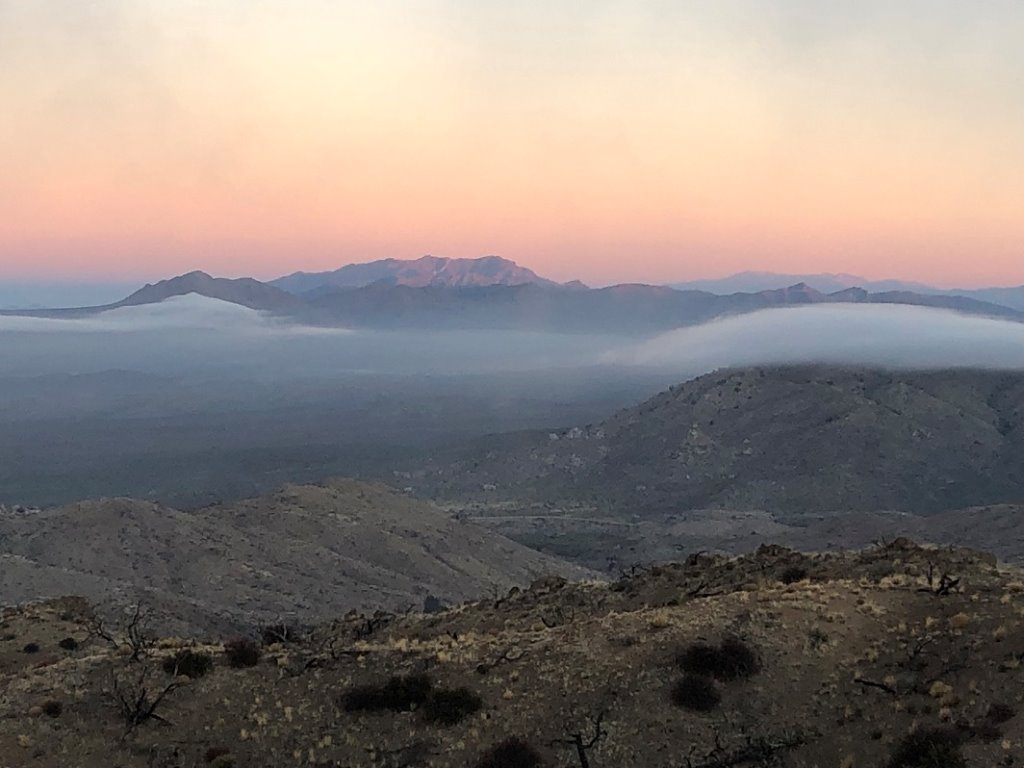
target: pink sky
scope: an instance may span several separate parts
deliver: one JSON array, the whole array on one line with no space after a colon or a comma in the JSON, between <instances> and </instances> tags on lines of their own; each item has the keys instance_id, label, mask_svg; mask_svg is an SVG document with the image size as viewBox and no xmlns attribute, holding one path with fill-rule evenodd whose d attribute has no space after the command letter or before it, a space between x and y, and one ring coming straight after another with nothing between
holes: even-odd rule
<instances>
[{"instance_id":1,"label":"pink sky","mask_svg":"<svg viewBox=\"0 0 1024 768\"><path fill-rule=\"evenodd\" d=\"M0 88L6 107L0 126L0 278L156 279L199 267L217 275L269 277L385 257L502 255L559 280L661 282L722 275L736 271L843 272L962 286L1024 283L1024 53L1024 5L997 1L984 8L969 2L858 3L842 10L817 3L659 2L524 3L498 8L461 0L362 3L313 0L184 4L154 0L0 3Z\"/></svg>"}]
</instances>

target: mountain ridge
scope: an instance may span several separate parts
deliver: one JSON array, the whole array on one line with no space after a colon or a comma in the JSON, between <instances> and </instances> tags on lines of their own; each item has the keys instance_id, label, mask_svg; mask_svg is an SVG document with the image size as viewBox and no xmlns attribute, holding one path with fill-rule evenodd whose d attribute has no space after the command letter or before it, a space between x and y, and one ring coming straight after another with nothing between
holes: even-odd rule
<instances>
[{"instance_id":1,"label":"mountain ridge","mask_svg":"<svg viewBox=\"0 0 1024 768\"><path fill-rule=\"evenodd\" d=\"M496 256L487 256L473 259L438 257L427 255L417 259L405 260L392 258L346 265L336 270L312 273L298 272L269 281L269 285L300 295L331 288L360 288L379 282L390 285L403 285L413 287L424 287L430 285L444 285L453 287L534 284L554 286L559 284L539 276L534 271L511 260Z\"/></svg>"},{"instance_id":2,"label":"mountain ridge","mask_svg":"<svg viewBox=\"0 0 1024 768\"><path fill-rule=\"evenodd\" d=\"M947 289L938 288L921 282L897 280L870 280L856 275L827 273L803 274L745 271L721 278L675 282L668 285L681 290L702 290L720 295L781 289L798 283L804 283L824 293L833 293L853 288L861 288L872 293L910 293L936 296L961 297L1004 306L1017 311L1024 311L1024 286L998 286L970 289L957 288Z\"/></svg>"},{"instance_id":3,"label":"mountain ridge","mask_svg":"<svg viewBox=\"0 0 1024 768\"><path fill-rule=\"evenodd\" d=\"M832 303L899 304L937 308L1024 322L1024 312L966 296L923 294L905 290L873 293L856 286L825 294L804 281L777 289L726 295L645 284L622 284L592 289L578 283L557 284L524 270L535 279L503 283L509 268L525 270L512 262L495 257L481 260L460 260L474 264L483 261L495 267L486 284L457 282L463 278L433 282L378 279L358 286L322 284L299 295L251 278L215 278L199 270L145 286L117 303L101 307L27 311L0 311L0 315L75 318L129 306L142 306L193 293L277 315L285 320L321 326L374 329L497 330L551 331L575 333L650 334L703 323L722 317L777 307ZM430 264L451 265L452 260L433 260Z\"/></svg>"},{"instance_id":4,"label":"mountain ridge","mask_svg":"<svg viewBox=\"0 0 1024 768\"><path fill-rule=\"evenodd\" d=\"M445 499L468 498L487 504L509 499L590 505L611 515L665 513L708 508L788 512L900 510L927 514L966 507L1024 501L1024 474L1017 458L1024 448L1024 374L960 370L913 372L807 365L735 369L712 373L676 386L596 424L552 431L499 436L477 442L462 461L420 468L422 494Z\"/></svg>"}]
</instances>

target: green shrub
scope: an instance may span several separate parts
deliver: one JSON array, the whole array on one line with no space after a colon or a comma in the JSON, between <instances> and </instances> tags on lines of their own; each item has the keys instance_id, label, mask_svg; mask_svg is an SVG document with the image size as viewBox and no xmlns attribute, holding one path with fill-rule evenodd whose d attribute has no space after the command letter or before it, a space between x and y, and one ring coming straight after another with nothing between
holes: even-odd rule
<instances>
[{"instance_id":1,"label":"green shrub","mask_svg":"<svg viewBox=\"0 0 1024 768\"><path fill-rule=\"evenodd\" d=\"M162 665L165 672L172 675L185 675L190 678L194 679L204 676L213 669L213 659L209 654L186 649L178 651L174 656L167 657L163 660Z\"/></svg>"},{"instance_id":2,"label":"green shrub","mask_svg":"<svg viewBox=\"0 0 1024 768\"><path fill-rule=\"evenodd\" d=\"M30 642L24 646L22 650L26 654L34 654L40 652L40 646L34 642Z\"/></svg>"},{"instance_id":3,"label":"green shrub","mask_svg":"<svg viewBox=\"0 0 1024 768\"><path fill-rule=\"evenodd\" d=\"M424 719L428 722L448 726L455 725L467 717L479 711L482 707L482 699L466 687L455 689L440 689L432 691L425 702L422 710Z\"/></svg>"},{"instance_id":4,"label":"green shrub","mask_svg":"<svg viewBox=\"0 0 1024 768\"><path fill-rule=\"evenodd\" d=\"M922 728L908 735L897 745L888 764L888 768L966 768L967 763L961 752L961 739L954 731L940 728Z\"/></svg>"},{"instance_id":5,"label":"green shrub","mask_svg":"<svg viewBox=\"0 0 1024 768\"><path fill-rule=\"evenodd\" d=\"M686 672L711 677L723 681L749 677L760 671L760 665L756 653L739 639L730 637L725 639L718 647L703 643L691 644L677 656L677 664Z\"/></svg>"},{"instance_id":6,"label":"green shrub","mask_svg":"<svg viewBox=\"0 0 1024 768\"><path fill-rule=\"evenodd\" d=\"M673 703L678 706L695 712L707 712L716 708L721 700L721 695L718 690L713 679L707 676L694 674L686 674L672 689L671 696Z\"/></svg>"},{"instance_id":7,"label":"green shrub","mask_svg":"<svg viewBox=\"0 0 1024 768\"><path fill-rule=\"evenodd\" d=\"M73 637L68 637L61 640L58 644L61 649L69 651L76 651L79 647L79 643Z\"/></svg>"},{"instance_id":8,"label":"green shrub","mask_svg":"<svg viewBox=\"0 0 1024 768\"><path fill-rule=\"evenodd\" d=\"M63 712L63 707L62 702L55 700L48 700L41 705L43 713L52 718L58 718Z\"/></svg>"},{"instance_id":9,"label":"green shrub","mask_svg":"<svg viewBox=\"0 0 1024 768\"><path fill-rule=\"evenodd\" d=\"M239 668L252 667L258 664L260 657L260 650L258 645L250 639L240 638L225 643L224 648L229 665L234 668Z\"/></svg>"},{"instance_id":10,"label":"green shrub","mask_svg":"<svg viewBox=\"0 0 1024 768\"><path fill-rule=\"evenodd\" d=\"M531 745L519 737L511 737L497 744L484 754L475 768L540 768L543 762L541 757Z\"/></svg>"}]
</instances>

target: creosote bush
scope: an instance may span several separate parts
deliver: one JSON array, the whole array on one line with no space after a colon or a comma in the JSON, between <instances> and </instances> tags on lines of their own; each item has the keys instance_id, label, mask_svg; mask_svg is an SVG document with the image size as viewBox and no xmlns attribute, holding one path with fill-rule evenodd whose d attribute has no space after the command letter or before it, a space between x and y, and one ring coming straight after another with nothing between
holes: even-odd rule
<instances>
[{"instance_id":1,"label":"creosote bush","mask_svg":"<svg viewBox=\"0 0 1024 768\"><path fill-rule=\"evenodd\" d=\"M1016 714L1016 710L1013 706L1003 703L992 703L989 708L986 715L986 719L996 724L1001 724L1006 722L1013 718Z\"/></svg>"},{"instance_id":2,"label":"creosote bush","mask_svg":"<svg viewBox=\"0 0 1024 768\"><path fill-rule=\"evenodd\" d=\"M689 710L699 712L707 712L716 708L721 700L721 695L718 690L713 679L707 676L694 674L687 674L674 685L671 693L672 703Z\"/></svg>"},{"instance_id":3,"label":"creosote bush","mask_svg":"<svg viewBox=\"0 0 1024 768\"><path fill-rule=\"evenodd\" d=\"M162 663L163 669L167 674L182 675L195 679L204 676L213 669L213 659L209 654L185 649L178 651L175 655L165 658Z\"/></svg>"},{"instance_id":4,"label":"creosote bush","mask_svg":"<svg viewBox=\"0 0 1024 768\"><path fill-rule=\"evenodd\" d=\"M342 707L347 711L364 711L371 712L394 711L405 711L416 705L421 705L426 701L432 690L432 682L427 675L418 674L391 677L384 686L358 686L346 692L341 699Z\"/></svg>"},{"instance_id":5,"label":"creosote bush","mask_svg":"<svg viewBox=\"0 0 1024 768\"><path fill-rule=\"evenodd\" d=\"M62 639L58 644L61 649L69 651L73 651L78 650L79 644L73 637L67 637Z\"/></svg>"},{"instance_id":6,"label":"creosote bush","mask_svg":"<svg viewBox=\"0 0 1024 768\"><path fill-rule=\"evenodd\" d=\"M966 761L961 752L961 739L956 733L948 729L938 728L922 728L908 735L897 745L888 764L888 768L966 768Z\"/></svg>"},{"instance_id":7,"label":"creosote bush","mask_svg":"<svg viewBox=\"0 0 1024 768\"><path fill-rule=\"evenodd\" d=\"M783 584L793 584L804 580L808 577L808 573L807 569L801 566L790 566L783 571L780 578Z\"/></svg>"},{"instance_id":8,"label":"creosote bush","mask_svg":"<svg viewBox=\"0 0 1024 768\"><path fill-rule=\"evenodd\" d=\"M726 638L718 647L703 643L692 644L677 655L677 664L686 672L711 677L723 681L749 677L760 671L760 665L756 653L738 638Z\"/></svg>"},{"instance_id":9,"label":"creosote bush","mask_svg":"<svg viewBox=\"0 0 1024 768\"><path fill-rule=\"evenodd\" d=\"M482 699L467 688L450 689L434 688L431 679L426 674L394 675L383 685L368 685L354 687L341 696L339 704L346 712L403 712L417 707L426 722L448 726L457 724L482 708Z\"/></svg>"},{"instance_id":10,"label":"creosote bush","mask_svg":"<svg viewBox=\"0 0 1024 768\"><path fill-rule=\"evenodd\" d=\"M63 703L57 700L48 700L42 704L41 708L44 714L52 718L60 717L63 712Z\"/></svg>"},{"instance_id":11,"label":"creosote bush","mask_svg":"<svg viewBox=\"0 0 1024 768\"><path fill-rule=\"evenodd\" d=\"M260 657L260 650L258 645L252 640L243 638L239 638L225 643L224 648L229 665L234 668L239 668L252 667L258 664Z\"/></svg>"},{"instance_id":12,"label":"creosote bush","mask_svg":"<svg viewBox=\"0 0 1024 768\"><path fill-rule=\"evenodd\" d=\"M40 647L37 643L31 642L22 647L25 654L34 654L40 652Z\"/></svg>"},{"instance_id":13,"label":"creosote bush","mask_svg":"<svg viewBox=\"0 0 1024 768\"><path fill-rule=\"evenodd\" d=\"M510 737L496 745L483 755L475 768L540 768L543 762L541 756L529 743L518 737Z\"/></svg>"},{"instance_id":14,"label":"creosote bush","mask_svg":"<svg viewBox=\"0 0 1024 768\"><path fill-rule=\"evenodd\" d=\"M455 689L440 689L432 691L425 702L422 710L424 719L428 722L448 726L457 724L467 717L479 711L482 707L482 699L466 687Z\"/></svg>"}]
</instances>

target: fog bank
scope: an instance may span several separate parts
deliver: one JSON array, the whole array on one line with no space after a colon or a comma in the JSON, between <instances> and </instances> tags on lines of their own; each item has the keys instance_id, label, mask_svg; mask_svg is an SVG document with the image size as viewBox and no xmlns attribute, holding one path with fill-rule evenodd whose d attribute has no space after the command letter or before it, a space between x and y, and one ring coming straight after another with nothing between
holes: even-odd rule
<instances>
[{"instance_id":1,"label":"fog bank","mask_svg":"<svg viewBox=\"0 0 1024 768\"><path fill-rule=\"evenodd\" d=\"M681 375L694 376L719 368L762 364L825 363L910 368L974 367L1012 369L1024 368L1024 324L961 314L945 310L899 305L819 305L803 307L772 309L724 319L663 334L642 343L620 348L603 356L602 362L679 370Z\"/></svg>"}]
</instances>

